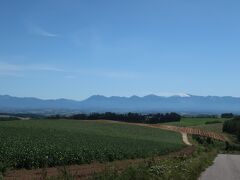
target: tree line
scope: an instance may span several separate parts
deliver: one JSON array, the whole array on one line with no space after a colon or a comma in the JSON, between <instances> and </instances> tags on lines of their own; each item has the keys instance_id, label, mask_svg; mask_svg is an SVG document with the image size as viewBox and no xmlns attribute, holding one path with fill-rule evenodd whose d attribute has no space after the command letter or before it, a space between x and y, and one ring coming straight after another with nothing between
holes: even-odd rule
<instances>
[{"instance_id":1,"label":"tree line","mask_svg":"<svg viewBox=\"0 0 240 180\"><path fill-rule=\"evenodd\" d=\"M226 132L232 134L237 135L237 138L240 143L240 117L235 117L234 119L228 120L224 122L223 127L223 132Z\"/></svg>"},{"instance_id":2,"label":"tree line","mask_svg":"<svg viewBox=\"0 0 240 180\"><path fill-rule=\"evenodd\" d=\"M130 112L126 114L121 114L109 112L105 112L107 113L101 113L81 114L77 114L69 116L56 115L47 117L50 119L66 119L85 120L101 120L101 119L117 121L125 122L140 123L146 123L151 124L169 122L179 121L181 120L181 116L178 114L173 112L171 113L162 114L162 113L151 114L147 114L133 113Z\"/></svg>"},{"instance_id":3,"label":"tree line","mask_svg":"<svg viewBox=\"0 0 240 180\"><path fill-rule=\"evenodd\" d=\"M234 114L232 113L223 113L222 115L221 113L221 118L233 118L234 116Z\"/></svg>"}]
</instances>

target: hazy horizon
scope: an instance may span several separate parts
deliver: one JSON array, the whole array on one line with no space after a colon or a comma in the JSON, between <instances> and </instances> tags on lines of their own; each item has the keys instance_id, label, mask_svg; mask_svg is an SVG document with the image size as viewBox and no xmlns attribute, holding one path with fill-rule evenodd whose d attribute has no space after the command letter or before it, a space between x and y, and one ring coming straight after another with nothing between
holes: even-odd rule
<instances>
[{"instance_id":1,"label":"hazy horizon","mask_svg":"<svg viewBox=\"0 0 240 180\"><path fill-rule=\"evenodd\" d=\"M141 1L135 0L129 1L125 0L119 1L104 0L100 1L94 0L90 1L82 0L78 1L58 0L29 1L25 0L19 1L10 1L2 0L0 4L0 20L1 24L0 33L0 94L22 97L36 97L44 99L52 99L63 98L81 100L96 94L107 96L142 96L150 94L174 94L185 93L203 96L213 95L218 96L229 96L240 97L240 86L237 82L240 75L239 69L240 65L239 41L240 23L238 18L240 14L239 8L240 2L235 0L231 1L204 1L174 0L169 1L163 0Z\"/></svg>"},{"instance_id":2,"label":"hazy horizon","mask_svg":"<svg viewBox=\"0 0 240 180\"><path fill-rule=\"evenodd\" d=\"M43 100L52 100L65 99L77 101L82 101L94 96L100 96L108 98L115 97L127 98L136 97L134 96L142 98L145 97L150 96L167 97L165 98L177 96L180 97L189 97L193 96L204 97L227 97L240 98L240 96L233 96L227 95L223 96L209 95L203 96L205 95L200 95L185 93L175 93L177 94L171 93L162 93L156 94L150 93L152 94L138 95L134 94L129 96L111 95L95 94L93 94L85 98L81 99L74 99L62 97L52 98L44 98L33 96L16 96L9 94L0 94L0 96L7 96L21 98L35 98Z\"/></svg>"}]
</instances>

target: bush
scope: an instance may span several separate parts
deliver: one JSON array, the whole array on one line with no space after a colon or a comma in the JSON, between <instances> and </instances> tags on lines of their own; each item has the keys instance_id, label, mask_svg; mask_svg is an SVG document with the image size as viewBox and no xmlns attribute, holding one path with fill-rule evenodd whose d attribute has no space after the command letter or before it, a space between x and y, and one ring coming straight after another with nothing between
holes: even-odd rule
<instances>
[{"instance_id":1,"label":"bush","mask_svg":"<svg viewBox=\"0 0 240 180\"><path fill-rule=\"evenodd\" d=\"M240 141L240 131L238 131L237 135L237 139L239 143Z\"/></svg>"},{"instance_id":2,"label":"bush","mask_svg":"<svg viewBox=\"0 0 240 180\"><path fill-rule=\"evenodd\" d=\"M223 123L220 121L216 120L214 121L208 121L204 123L206 124L212 124Z\"/></svg>"},{"instance_id":3,"label":"bush","mask_svg":"<svg viewBox=\"0 0 240 180\"><path fill-rule=\"evenodd\" d=\"M228 133L237 135L237 134L240 130L240 118L236 118L234 119L225 121L223 125L223 132L227 132Z\"/></svg>"},{"instance_id":4,"label":"bush","mask_svg":"<svg viewBox=\"0 0 240 180\"><path fill-rule=\"evenodd\" d=\"M237 136L237 139L240 143L240 119L239 117L237 118L233 118L235 119L225 121L223 125L223 132L226 132Z\"/></svg>"},{"instance_id":5,"label":"bush","mask_svg":"<svg viewBox=\"0 0 240 180\"><path fill-rule=\"evenodd\" d=\"M226 146L225 150L228 151L240 151L240 145L232 143L226 142Z\"/></svg>"},{"instance_id":6,"label":"bush","mask_svg":"<svg viewBox=\"0 0 240 180\"><path fill-rule=\"evenodd\" d=\"M0 162L0 180L1 180L1 175L4 175L6 173L7 169L7 167L4 163Z\"/></svg>"},{"instance_id":7,"label":"bush","mask_svg":"<svg viewBox=\"0 0 240 180\"><path fill-rule=\"evenodd\" d=\"M192 138L198 142L198 143L206 146L209 145L214 145L214 140L213 139L209 137L205 137L197 135L192 135Z\"/></svg>"}]
</instances>

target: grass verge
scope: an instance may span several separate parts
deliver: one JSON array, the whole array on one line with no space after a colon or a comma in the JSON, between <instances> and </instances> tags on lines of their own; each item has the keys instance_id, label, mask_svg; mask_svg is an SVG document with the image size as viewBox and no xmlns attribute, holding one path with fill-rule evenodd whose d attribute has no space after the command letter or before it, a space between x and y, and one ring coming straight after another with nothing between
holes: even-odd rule
<instances>
[{"instance_id":1,"label":"grass verge","mask_svg":"<svg viewBox=\"0 0 240 180\"><path fill-rule=\"evenodd\" d=\"M131 166L121 172L114 168L106 170L100 174L94 176L92 179L97 180L110 180L114 179L119 180L160 180L164 179L189 180L197 179L202 171L206 169L207 167L211 165L217 153L216 149L208 151L199 150L190 157L180 157L168 158L159 160L153 159L145 162L141 164L135 166Z\"/></svg>"},{"instance_id":2,"label":"grass verge","mask_svg":"<svg viewBox=\"0 0 240 180\"><path fill-rule=\"evenodd\" d=\"M112 179L119 180L163 180L167 179L178 180L192 180L197 179L204 170L211 165L214 159L220 150L224 150L224 144L211 140L203 139L200 144L194 136L193 141L197 146L195 151L192 155L188 156L179 156L175 157L175 156L158 159L153 158L150 160L145 161L140 164L134 165L128 167L122 171L120 171L116 168L112 167L99 174L97 174L90 179L97 180L114 180Z\"/></svg>"}]
</instances>

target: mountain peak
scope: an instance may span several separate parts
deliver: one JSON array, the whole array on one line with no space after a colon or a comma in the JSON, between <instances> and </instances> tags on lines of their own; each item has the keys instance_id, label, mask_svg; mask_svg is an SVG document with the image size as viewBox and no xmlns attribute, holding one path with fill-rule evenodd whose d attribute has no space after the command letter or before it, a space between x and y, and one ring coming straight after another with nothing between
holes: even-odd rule
<instances>
[{"instance_id":1,"label":"mountain peak","mask_svg":"<svg viewBox=\"0 0 240 180\"><path fill-rule=\"evenodd\" d=\"M160 97L154 94L150 94L142 97L145 98L153 98Z\"/></svg>"},{"instance_id":2,"label":"mountain peak","mask_svg":"<svg viewBox=\"0 0 240 180\"><path fill-rule=\"evenodd\" d=\"M93 95L88 98L85 100L99 100L107 98L106 97L102 95Z\"/></svg>"},{"instance_id":3,"label":"mountain peak","mask_svg":"<svg viewBox=\"0 0 240 180\"><path fill-rule=\"evenodd\" d=\"M174 97L191 97L192 95L185 93L180 93L178 94L172 96Z\"/></svg>"},{"instance_id":4,"label":"mountain peak","mask_svg":"<svg viewBox=\"0 0 240 180\"><path fill-rule=\"evenodd\" d=\"M140 99L140 97L135 95L131 96L130 95L129 99Z\"/></svg>"}]
</instances>

